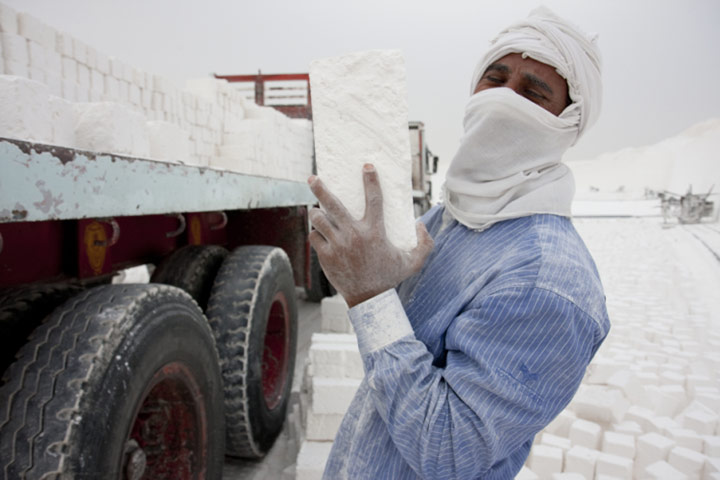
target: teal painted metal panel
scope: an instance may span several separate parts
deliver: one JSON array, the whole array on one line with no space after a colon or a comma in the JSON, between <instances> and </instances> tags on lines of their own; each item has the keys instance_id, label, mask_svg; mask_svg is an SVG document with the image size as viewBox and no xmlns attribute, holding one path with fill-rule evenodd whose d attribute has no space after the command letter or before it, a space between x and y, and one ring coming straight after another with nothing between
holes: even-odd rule
<instances>
[{"instance_id":1,"label":"teal painted metal panel","mask_svg":"<svg viewBox=\"0 0 720 480\"><path fill-rule=\"evenodd\" d=\"M299 205L313 205L316 201L306 183L254 176L206 168L173 164L108 154L100 154L0 138L0 222L53 220L126 216L172 213L280 207Z\"/></svg>"}]
</instances>

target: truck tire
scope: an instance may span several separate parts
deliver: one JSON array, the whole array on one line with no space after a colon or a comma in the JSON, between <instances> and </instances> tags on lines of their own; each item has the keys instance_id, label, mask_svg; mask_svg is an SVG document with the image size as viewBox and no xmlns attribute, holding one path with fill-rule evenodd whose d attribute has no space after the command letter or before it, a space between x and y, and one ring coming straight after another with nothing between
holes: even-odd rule
<instances>
[{"instance_id":1,"label":"truck tire","mask_svg":"<svg viewBox=\"0 0 720 480\"><path fill-rule=\"evenodd\" d=\"M283 427L292 384L297 338L297 307L292 268L286 253L280 248L261 246L243 246L233 251L224 262L216 278L208 305L207 316L215 337L221 364L225 393L226 437L226 454L246 458L261 458L270 448Z\"/></svg>"},{"instance_id":2,"label":"truck tire","mask_svg":"<svg viewBox=\"0 0 720 480\"><path fill-rule=\"evenodd\" d=\"M151 276L150 282L172 285L182 289L189 293L202 309L206 310L207 304L214 279L228 252L225 248L215 245L188 245L173 252L160 263Z\"/></svg>"},{"instance_id":3,"label":"truck tire","mask_svg":"<svg viewBox=\"0 0 720 480\"><path fill-rule=\"evenodd\" d=\"M70 299L37 328L8 371L9 381L0 390L0 467L5 478L86 478L221 479L224 447L222 385L212 333L200 310L187 294L174 287L158 285L108 285L93 288Z\"/></svg>"},{"instance_id":4,"label":"truck tire","mask_svg":"<svg viewBox=\"0 0 720 480\"><path fill-rule=\"evenodd\" d=\"M0 386L5 382L3 373L15 359L15 355L26 342L31 332L56 308L69 298L83 290L80 286L68 283L57 283L55 284L42 284L8 288L0 290L0 374L3 378L0 382Z\"/></svg>"},{"instance_id":5,"label":"truck tire","mask_svg":"<svg viewBox=\"0 0 720 480\"><path fill-rule=\"evenodd\" d=\"M316 251L311 247L310 268L310 277L311 285L309 289L306 289L306 299L311 302L321 302L324 297L334 295L333 290L322 269Z\"/></svg>"}]
</instances>

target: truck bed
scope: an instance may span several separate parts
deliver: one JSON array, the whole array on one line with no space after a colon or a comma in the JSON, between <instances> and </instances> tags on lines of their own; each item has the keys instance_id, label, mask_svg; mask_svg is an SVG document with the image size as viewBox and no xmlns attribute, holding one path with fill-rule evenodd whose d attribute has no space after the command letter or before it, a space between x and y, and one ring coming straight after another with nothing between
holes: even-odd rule
<instances>
[{"instance_id":1,"label":"truck bed","mask_svg":"<svg viewBox=\"0 0 720 480\"><path fill-rule=\"evenodd\" d=\"M178 212L195 212L282 207L315 204L315 199L306 183L255 176L210 168L176 164L119 155L84 151L4 138L0 138L0 223L148 215Z\"/></svg>"}]
</instances>

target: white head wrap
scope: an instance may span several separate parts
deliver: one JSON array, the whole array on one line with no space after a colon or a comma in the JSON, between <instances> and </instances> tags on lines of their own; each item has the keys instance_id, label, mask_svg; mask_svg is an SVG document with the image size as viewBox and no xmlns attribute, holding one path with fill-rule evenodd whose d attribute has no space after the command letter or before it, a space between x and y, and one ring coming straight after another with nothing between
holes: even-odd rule
<instances>
[{"instance_id":1,"label":"white head wrap","mask_svg":"<svg viewBox=\"0 0 720 480\"><path fill-rule=\"evenodd\" d=\"M574 192L574 180L568 167L561 163L562 155L598 117L601 99L600 58L594 40L542 6L533 11L528 18L501 32L477 67L471 83L471 96L466 107L464 122L465 132L458 150L448 170L444 191L446 212L471 229L482 230L499 221L540 213L570 216L570 205ZM556 68L557 73L567 80L571 103L558 117L507 88L491 88L472 94L479 80L491 63L511 53L519 53Z\"/></svg>"},{"instance_id":2,"label":"white head wrap","mask_svg":"<svg viewBox=\"0 0 720 480\"><path fill-rule=\"evenodd\" d=\"M529 16L504 30L492 41L491 46L474 71L470 89L471 96L483 74L492 63L511 53L519 53L556 68L557 73L567 81L571 103L559 117L564 118L573 118L579 115L578 137L598 119L602 100L601 69L600 53L597 44L597 35L587 35L577 27L556 15L545 7L538 7L531 12Z\"/></svg>"}]
</instances>

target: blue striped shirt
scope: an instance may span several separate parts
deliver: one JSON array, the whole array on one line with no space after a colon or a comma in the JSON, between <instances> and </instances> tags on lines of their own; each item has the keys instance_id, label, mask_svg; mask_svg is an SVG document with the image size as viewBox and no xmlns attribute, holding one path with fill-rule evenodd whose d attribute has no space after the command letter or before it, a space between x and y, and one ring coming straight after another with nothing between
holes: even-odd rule
<instances>
[{"instance_id":1,"label":"blue striped shirt","mask_svg":"<svg viewBox=\"0 0 720 480\"><path fill-rule=\"evenodd\" d=\"M454 220L443 224L443 207L435 207L422 218L436 244L422 271L397 287L350 309L350 317L357 335L366 374L341 424L324 472L324 479L506 479L513 478L526 460L535 434L546 426L572 399L588 364L610 328L602 286L593 260L569 219L553 215L535 215L501 222L482 232L471 231Z\"/></svg>"}]
</instances>

